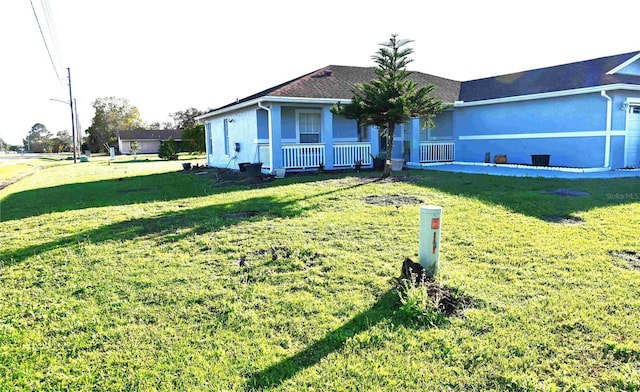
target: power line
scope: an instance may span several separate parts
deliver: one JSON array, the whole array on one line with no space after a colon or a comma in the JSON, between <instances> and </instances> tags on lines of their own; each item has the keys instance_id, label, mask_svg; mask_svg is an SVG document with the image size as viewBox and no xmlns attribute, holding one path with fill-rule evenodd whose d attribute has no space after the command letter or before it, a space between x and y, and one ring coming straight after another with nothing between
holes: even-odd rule
<instances>
[{"instance_id":1,"label":"power line","mask_svg":"<svg viewBox=\"0 0 640 392\"><path fill-rule=\"evenodd\" d=\"M37 14L32 0L29 0L36 19L37 24L43 41L49 57L52 66L56 75L59 84L62 86L61 79L59 75L58 71L56 67L52 56L50 51L46 40Z\"/></svg>"},{"instance_id":2,"label":"power line","mask_svg":"<svg viewBox=\"0 0 640 392\"><path fill-rule=\"evenodd\" d=\"M61 50L60 44L58 38L57 32L51 10L48 0L40 0L41 4L45 18L50 38L53 45L53 51L56 56L56 60L58 60L58 65L63 57Z\"/></svg>"}]
</instances>

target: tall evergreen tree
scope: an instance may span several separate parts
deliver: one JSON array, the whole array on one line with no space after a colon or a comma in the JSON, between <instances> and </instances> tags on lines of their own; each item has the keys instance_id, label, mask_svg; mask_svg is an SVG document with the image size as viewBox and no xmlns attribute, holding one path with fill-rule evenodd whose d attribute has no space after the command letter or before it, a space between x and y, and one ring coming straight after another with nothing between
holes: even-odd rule
<instances>
[{"instance_id":1,"label":"tall evergreen tree","mask_svg":"<svg viewBox=\"0 0 640 392\"><path fill-rule=\"evenodd\" d=\"M396 125L417 117L424 119L423 126L428 127L433 126L432 118L444 109L443 102L431 95L435 87L432 84L418 88L416 82L408 79L411 74L406 68L409 63L414 61L408 57L413 53L413 49L405 46L412 40L398 39L394 33L387 43L382 43L372 58L376 64L375 73L377 78L368 83L357 84L352 91L354 95L350 104L337 103L332 109L332 113L357 120L360 125L375 126L386 133L386 159L383 177L388 177L391 173L391 161Z\"/></svg>"}]
</instances>

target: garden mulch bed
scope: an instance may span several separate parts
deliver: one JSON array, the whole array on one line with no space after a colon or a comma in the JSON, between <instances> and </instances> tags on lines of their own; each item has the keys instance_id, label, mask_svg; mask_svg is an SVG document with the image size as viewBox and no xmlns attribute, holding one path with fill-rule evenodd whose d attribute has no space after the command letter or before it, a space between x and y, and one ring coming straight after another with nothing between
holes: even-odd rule
<instances>
[{"instance_id":1,"label":"garden mulch bed","mask_svg":"<svg viewBox=\"0 0 640 392\"><path fill-rule=\"evenodd\" d=\"M548 222L563 225L577 225L585 223L584 219L575 216L567 215L550 215L548 216L544 216L543 219Z\"/></svg>"},{"instance_id":2,"label":"garden mulch bed","mask_svg":"<svg viewBox=\"0 0 640 392\"><path fill-rule=\"evenodd\" d=\"M363 200L366 204L388 206L412 205L419 204L423 203L423 201L413 196L405 195L380 195L378 196L366 196Z\"/></svg>"}]
</instances>

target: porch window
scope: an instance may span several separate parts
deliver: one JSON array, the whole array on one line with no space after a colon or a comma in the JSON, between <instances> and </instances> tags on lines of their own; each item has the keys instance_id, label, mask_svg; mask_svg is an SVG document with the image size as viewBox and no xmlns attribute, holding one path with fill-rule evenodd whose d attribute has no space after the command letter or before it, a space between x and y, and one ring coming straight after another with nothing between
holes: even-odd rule
<instances>
[{"instance_id":1,"label":"porch window","mask_svg":"<svg viewBox=\"0 0 640 392\"><path fill-rule=\"evenodd\" d=\"M369 126L359 125L357 131L358 137L358 141L360 142L364 142L369 141Z\"/></svg>"},{"instance_id":2,"label":"porch window","mask_svg":"<svg viewBox=\"0 0 640 392\"><path fill-rule=\"evenodd\" d=\"M425 128L424 119L420 119L420 141L428 141L453 140L451 129L446 129L449 127L439 127L437 126Z\"/></svg>"},{"instance_id":3,"label":"porch window","mask_svg":"<svg viewBox=\"0 0 640 392\"><path fill-rule=\"evenodd\" d=\"M298 110L296 113L297 120L296 125L300 143L320 143L321 123L321 112L318 110Z\"/></svg>"}]
</instances>

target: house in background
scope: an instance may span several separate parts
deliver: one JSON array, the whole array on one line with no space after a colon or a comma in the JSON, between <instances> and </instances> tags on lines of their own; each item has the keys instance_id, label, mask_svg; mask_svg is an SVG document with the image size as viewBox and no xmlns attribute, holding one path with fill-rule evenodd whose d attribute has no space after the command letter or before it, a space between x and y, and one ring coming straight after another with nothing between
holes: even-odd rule
<instances>
[{"instance_id":1,"label":"house in background","mask_svg":"<svg viewBox=\"0 0 640 392\"><path fill-rule=\"evenodd\" d=\"M413 71L411 77L419 86L434 84L436 97L452 105L434 119L435 127L423 130L423 119L414 119L397 127L393 158L403 158L413 167L435 162L485 162L486 155L506 154L509 163L531 164L532 155L550 155L550 165L583 168L605 168L640 167L640 51L471 81L461 82ZM272 171L276 168L307 169L322 166L328 169L353 167L357 160L370 166L372 157L384 152L384 134L374 127L359 127L356 121L331 114L330 107L337 102L349 103L355 83L366 83L375 78L374 69L368 68L331 65L214 110L199 117L205 123L207 158L209 166L237 168L238 162L262 162L265 170Z\"/></svg>"},{"instance_id":2,"label":"house in background","mask_svg":"<svg viewBox=\"0 0 640 392\"><path fill-rule=\"evenodd\" d=\"M121 154L132 154L131 147L131 142L137 142L139 150L136 152L141 154L148 153L158 153L161 145L163 142L171 138L178 143L179 148L182 141L182 130L152 130L140 129L138 130L121 130L117 132L118 138L118 147Z\"/></svg>"}]
</instances>

